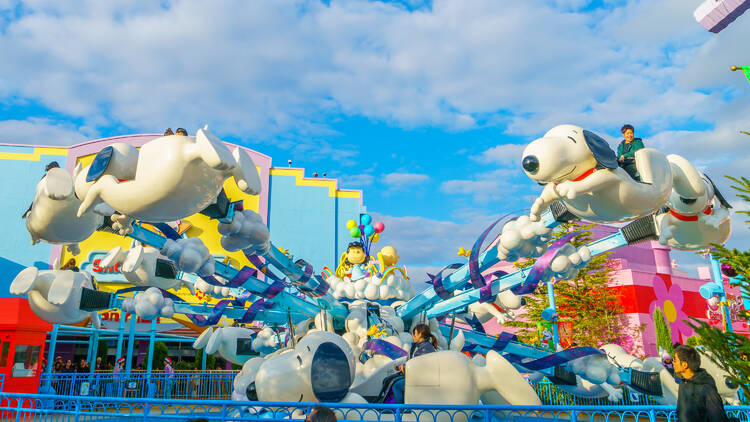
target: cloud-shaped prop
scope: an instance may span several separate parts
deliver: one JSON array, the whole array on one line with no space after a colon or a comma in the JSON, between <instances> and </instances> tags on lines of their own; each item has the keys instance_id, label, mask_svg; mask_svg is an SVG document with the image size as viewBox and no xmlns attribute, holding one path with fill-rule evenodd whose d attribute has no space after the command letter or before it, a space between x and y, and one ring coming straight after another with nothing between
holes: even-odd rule
<instances>
[{"instance_id":1,"label":"cloud-shaped prop","mask_svg":"<svg viewBox=\"0 0 750 422\"><path fill-rule=\"evenodd\" d=\"M410 282L397 270L388 274L382 280L376 276L366 277L360 279L356 281L351 281L347 276L343 279L333 276L326 279L331 288L333 297L337 299L345 298L352 299L383 300L393 299L408 300L415 296L414 290Z\"/></svg>"},{"instance_id":2,"label":"cloud-shaped prop","mask_svg":"<svg viewBox=\"0 0 750 422\"><path fill-rule=\"evenodd\" d=\"M215 262L213 256L210 255L207 248L199 238L181 238L176 240L168 239L160 252L172 260L173 260L181 271L191 273L196 273L200 276L204 276L213 275L215 270Z\"/></svg>"},{"instance_id":3,"label":"cloud-shaped prop","mask_svg":"<svg viewBox=\"0 0 750 422\"><path fill-rule=\"evenodd\" d=\"M139 293L133 298L128 298L124 299L121 307L123 311L131 314L135 314L139 317L145 320L152 320L158 317L170 317L174 315L174 304L171 299L162 297L162 292L157 288L153 287Z\"/></svg>"},{"instance_id":4,"label":"cloud-shaped prop","mask_svg":"<svg viewBox=\"0 0 750 422\"><path fill-rule=\"evenodd\" d=\"M244 210L241 212L235 213L231 223L226 224L221 222L218 226L218 230L221 235L221 246L228 251L246 250L249 254L263 254L269 251L270 247L270 234L268 228L263 221L260 215L251 210Z\"/></svg>"},{"instance_id":5,"label":"cloud-shaped prop","mask_svg":"<svg viewBox=\"0 0 750 422\"><path fill-rule=\"evenodd\" d=\"M541 221L531 221L528 216L523 215L514 220L510 221L503 226L501 238L497 245L499 258L505 261L512 262L525 257L537 257L542 255L546 251L548 243L550 239L551 229L546 227Z\"/></svg>"},{"instance_id":6,"label":"cloud-shaped prop","mask_svg":"<svg viewBox=\"0 0 750 422\"><path fill-rule=\"evenodd\" d=\"M279 344L277 333L269 327L266 327L261 330L253 341L251 346L253 350L262 355L273 353L278 348Z\"/></svg>"}]
</instances>

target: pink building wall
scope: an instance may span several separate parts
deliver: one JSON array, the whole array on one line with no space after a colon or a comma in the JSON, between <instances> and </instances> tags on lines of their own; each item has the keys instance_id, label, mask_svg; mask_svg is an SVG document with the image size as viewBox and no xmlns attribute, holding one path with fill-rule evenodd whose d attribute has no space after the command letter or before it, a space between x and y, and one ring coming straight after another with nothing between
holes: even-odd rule
<instances>
[{"instance_id":1,"label":"pink building wall","mask_svg":"<svg viewBox=\"0 0 750 422\"><path fill-rule=\"evenodd\" d=\"M643 329L633 340L634 346L632 352L641 355L655 356L657 354L656 337L652 313L655 307L659 306L664 312L672 333L672 342L682 342L695 333L684 321L692 317L707 321L708 303L699 295L699 288L711 280L711 276L708 257L706 260L706 267L699 267L699 277L691 277L679 269L673 268L669 247L664 246L655 241L648 241L614 250L610 255L613 260L613 273L609 287L620 295L627 321L634 327L643 325ZM500 326L494 319L484 324L487 333L513 332L518 330L508 327ZM594 230L594 238L604 237L617 231L619 227L599 225ZM741 298L739 288L731 288L726 277L724 282L727 293ZM748 329L744 323L734 321L733 328L736 332L747 333ZM492 269L508 268L511 264L501 263ZM523 312L515 312L521 319Z\"/></svg>"}]
</instances>

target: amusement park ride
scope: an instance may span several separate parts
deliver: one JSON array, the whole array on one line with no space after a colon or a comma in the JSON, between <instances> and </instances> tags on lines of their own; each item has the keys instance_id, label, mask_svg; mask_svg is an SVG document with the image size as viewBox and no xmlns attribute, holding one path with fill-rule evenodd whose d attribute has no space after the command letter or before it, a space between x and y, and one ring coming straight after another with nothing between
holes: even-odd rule
<instances>
[{"instance_id":1,"label":"amusement park ride","mask_svg":"<svg viewBox=\"0 0 750 422\"><path fill-rule=\"evenodd\" d=\"M75 247L98 229L133 238L131 250L114 249L101 261L102 268L119 264L123 277L134 286L114 293L101 292L87 272L29 267L18 273L10 288L13 295L27 296L33 312L50 323L71 324L90 318L97 326L99 310L122 309L146 320L180 313L205 330L193 346L244 366L234 380L233 400L360 402L382 400L384 380L395 373L394 365L406 364L406 403L497 404L539 405L541 401L527 380L546 378L572 394L588 397L622 397L622 384L653 396L663 405L676 403L677 383L658 358L636 359L619 346L579 347L553 352L518 342L512 335L493 336L440 322L446 316L465 320L490 317L482 306L494 303L504 309L519 309L523 298L541 284L570 279L596 255L645 240L655 240L679 250L700 250L726 242L730 234L729 205L708 177L695 169L686 159L647 148L636 151L635 161L642 180L636 181L618 165L615 154L600 136L574 125L560 125L528 145L521 158L526 175L545 187L526 216L501 218L479 237L464 265L452 264L430 277L431 288L415 295L393 248L381 250L380 265L368 265L370 240L378 234L367 214L351 224L352 235L362 235L364 256L343 256L344 271L316 270L302 259L293 260L270 242L270 231L257 214L230 200L221 187L230 177L244 193L258 194L262 188L253 160L239 148L231 151L205 127L193 137L173 135L156 138L139 148L115 143L101 150L90 165L76 167L73 175L60 168L50 169L38 185L26 222L32 241ZM243 252L254 267L237 268L214 259L199 237L180 235L170 223L199 212L217 220L223 249ZM577 232L552 241L553 227L580 219L598 223L626 222L617 233L577 248L568 243ZM186 302L167 290L193 285L182 278L186 273L195 273L203 284L230 291L232 295L213 306ZM410 326L426 322L439 339L440 351L405 360L412 341ZM536 257L534 266L507 274L486 272L499 261L511 261ZM263 321L267 326L257 333L249 328L217 326L222 317L244 323ZM496 242L483 250L484 240L494 226L503 228ZM738 390L718 382L720 394L731 401ZM726 375L717 368L709 368L718 381ZM285 339L270 327L285 326Z\"/></svg>"}]
</instances>

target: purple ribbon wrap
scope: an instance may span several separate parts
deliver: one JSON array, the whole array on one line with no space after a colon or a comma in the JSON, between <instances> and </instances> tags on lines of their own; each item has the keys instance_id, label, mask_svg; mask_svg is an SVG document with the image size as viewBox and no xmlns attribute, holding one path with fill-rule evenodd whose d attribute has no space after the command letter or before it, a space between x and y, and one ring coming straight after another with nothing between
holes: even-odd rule
<instances>
[{"instance_id":1,"label":"purple ribbon wrap","mask_svg":"<svg viewBox=\"0 0 750 422\"><path fill-rule=\"evenodd\" d=\"M583 231L575 231L557 240L551 244L546 252L539 258L535 262L523 283L510 289L514 294L519 295L528 294L533 292L541 281L545 272L561 248L571 239Z\"/></svg>"}]
</instances>

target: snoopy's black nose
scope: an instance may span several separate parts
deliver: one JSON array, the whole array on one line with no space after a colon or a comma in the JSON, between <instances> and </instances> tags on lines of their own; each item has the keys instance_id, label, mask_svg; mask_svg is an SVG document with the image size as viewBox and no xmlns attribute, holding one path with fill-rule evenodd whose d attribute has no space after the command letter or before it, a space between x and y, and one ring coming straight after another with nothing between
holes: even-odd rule
<instances>
[{"instance_id":1,"label":"snoopy's black nose","mask_svg":"<svg viewBox=\"0 0 750 422\"><path fill-rule=\"evenodd\" d=\"M539 162L536 156L531 155L523 158L522 162L522 166L527 173L535 174L539 169Z\"/></svg>"}]
</instances>

